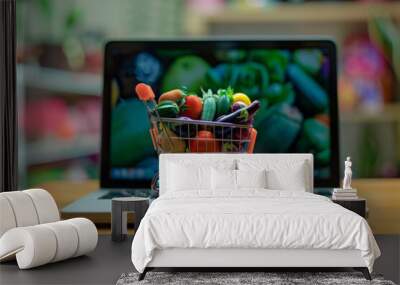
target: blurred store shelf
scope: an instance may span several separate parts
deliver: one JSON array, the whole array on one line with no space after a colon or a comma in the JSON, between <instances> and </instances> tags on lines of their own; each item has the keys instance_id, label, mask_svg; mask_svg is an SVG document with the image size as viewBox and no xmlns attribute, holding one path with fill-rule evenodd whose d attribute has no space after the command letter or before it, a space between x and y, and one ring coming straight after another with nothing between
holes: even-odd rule
<instances>
[{"instance_id":1,"label":"blurred store shelf","mask_svg":"<svg viewBox=\"0 0 400 285\"><path fill-rule=\"evenodd\" d=\"M72 141L63 141L52 139L43 139L32 143L28 143L26 155L27 165L31 166L34 165L50 163L73 159L96 154L99 152L99 135L81 135L76 139Z\"/></svg>"},{"instance_id":2,"label":"blurred store shelf","mask_svg":"<svg viewBox=\"0 0 400 285\"><path fill-rule=\"evenodd\" d=\"M400 123L400 103L391 103L384 105L380 108L372 110L364 109L357 109L359 110L340 112L339 116L342 123Z\"/></svg>"},{"instance_id":3,"label":"blurred store shelf","mask_svg":"<svg viewBox=\"0 0 400 285\"><path fill-rule=\"evenodd\" d=\"M213 26L233 24L266 24L289 23L316 24L336 23L345 24L355 24L365 22L374 17L391 17L400 20L400 3L397 1L392 2L368 3L358 2L334 2L318 3L312 2L299 4L281 3L259 8L245 7L233 7L224 9L211 14L196 18L190 17L187 18L187 33L191 35L201 35L208 34Z\"/></svg>"},{"instance_id":4,"label":"blurred store shelf","mask_svg":"<svg viewBox=\"0 0 400 285\"><path fill-rule=\"evenodd\" d=\"M102 92L102 80L100 75L88 73L67 71L33 65L18 65L17 69L18 77L22 77L25 85L28 87L44 90L56 93L64 93L72 95L78 95L101 96Z\"/></svg>"}]
</instances>

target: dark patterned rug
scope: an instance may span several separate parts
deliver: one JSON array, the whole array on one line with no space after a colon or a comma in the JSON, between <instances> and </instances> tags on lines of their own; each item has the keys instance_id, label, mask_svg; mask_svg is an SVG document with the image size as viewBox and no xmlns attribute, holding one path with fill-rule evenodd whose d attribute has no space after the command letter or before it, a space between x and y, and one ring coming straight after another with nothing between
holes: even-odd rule
<instances>
[{"instance_id":1,"label":"dark patterned rug","mask_svg":"<svg viewBox=\"0 0 400 285\"><path fill-rule=\"evenodd\" d=\"M366 280L361 273L357 272L148 272L144 280L138 282L138 273L132 273L122 274L116 285L131 285L138 284L142 285L149 284L155 284L159 285L168 284L176 285L193 284L207 284L220 285L245 284L269 284L277 285L318 284L331 285L362 284L396 285L392 281L384 280L382 276L378 275L372 275L373 281Z\"/></svg>"}]
</instances>

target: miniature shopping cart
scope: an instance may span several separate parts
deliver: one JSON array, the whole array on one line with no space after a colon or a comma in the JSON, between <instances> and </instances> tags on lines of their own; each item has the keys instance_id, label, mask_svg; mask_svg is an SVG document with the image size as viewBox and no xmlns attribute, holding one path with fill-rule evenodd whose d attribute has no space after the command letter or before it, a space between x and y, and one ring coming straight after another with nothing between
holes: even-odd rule
<instances>
[{"instance_id":1,"label":"miniature shopping cart","mask_svg":"<svg viewBox=\"0 0 400 285\"><path fill-rule=\"evenodd\" d=\"M158 154L163 153L202 152L249 153L253 152L257 134L256 130L252 126L252 124L238 124L212 121L194 120L187 118L171 118L161 117L157 109L157 104L155 100L155 96L149 85L144 88L148 88L147 92L137 92L139 98L144 104L147 110L150 124L150 134L154 148ZM151 184L151 189L158 197L159 187L158 185L159 177L157 173L153 178Z\"/></svg>"},{"instance_id":2,"label":"miniature shopping cart","mask_svg":"<svg viewBox=\"0 0 400 285\"><path fill-rule=\"evenodd\" d=\"M158 154L163 153L200 152L248 153L252 153L254 148L257 132L253 129L251 124L238 124L212 121L194 120L187 118L169 118L161 117L156 108L157 104L153 92L151 96L144 96L138 93L139 100L142 100L146 107L150 123L150 135L155 149Z\"/></svg>"}]
</instances>

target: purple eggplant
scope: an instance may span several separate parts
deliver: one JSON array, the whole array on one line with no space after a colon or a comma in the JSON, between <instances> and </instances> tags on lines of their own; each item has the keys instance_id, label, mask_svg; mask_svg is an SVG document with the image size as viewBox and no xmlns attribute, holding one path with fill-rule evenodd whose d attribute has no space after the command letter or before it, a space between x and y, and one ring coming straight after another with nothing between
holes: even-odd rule
<instances>
[{"instance_id":1,"label":"purple eggplant","mask_svg":"<svg viewBox=\"0 0 400 285\"><path fill-rule=\"evenodd\" d=\"M235 104L232 104L231 108L231 112L235 112L235 111L246 107L248 106L244 103L240 101L237 102L233 103Z\"/></svg>"},{"instance_id":2,"label":"purple eggplant","mask_svg":"<svg viewBox=\"0 0 400 285\"><path fill-rule=\"evenodd\" d=\"M167 123L177 136L178 136L185 139L188 138L195 137L197 132L196 125L190 123L194 120L188 117L182 116L177 118L183 121L182 122L176 123Z\"/></svg>"},{"instance_id":3,"label":"purple eggplant","mask_svg":"<svg viewBox=\"0 0 400 285\"><path fill-rule=\"evenodd\" d=\"M217 122L238 123L244 123L248 122L249 118L252 118L257 110L260 108L260 103L257 99L248 106L237 110L227 115L222 116L216 119Z\"/></svg>"}]
</instances>

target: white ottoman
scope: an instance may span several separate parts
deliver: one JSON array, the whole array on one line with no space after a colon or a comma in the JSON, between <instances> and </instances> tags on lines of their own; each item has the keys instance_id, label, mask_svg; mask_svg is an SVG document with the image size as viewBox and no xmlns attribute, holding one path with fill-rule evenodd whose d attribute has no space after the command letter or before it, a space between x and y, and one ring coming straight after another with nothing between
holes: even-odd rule
<instances>
[{"instance_id":1,"label":"white ottoman","mask_svg":"<svg viewBox=\"0 0 400 285\"><path fill-rule=\"evenodd\" d=\"M0 193L0 262L16 258L18 265L20 269L27 269L45 264L83 255L95 249L98 239L98 235L96 227L90 220L83 218L77 218L61 221L57 207L53 198L47 191L40 189L33 189L24 191L6 192Z\"/></svg>"}]
</instances>

